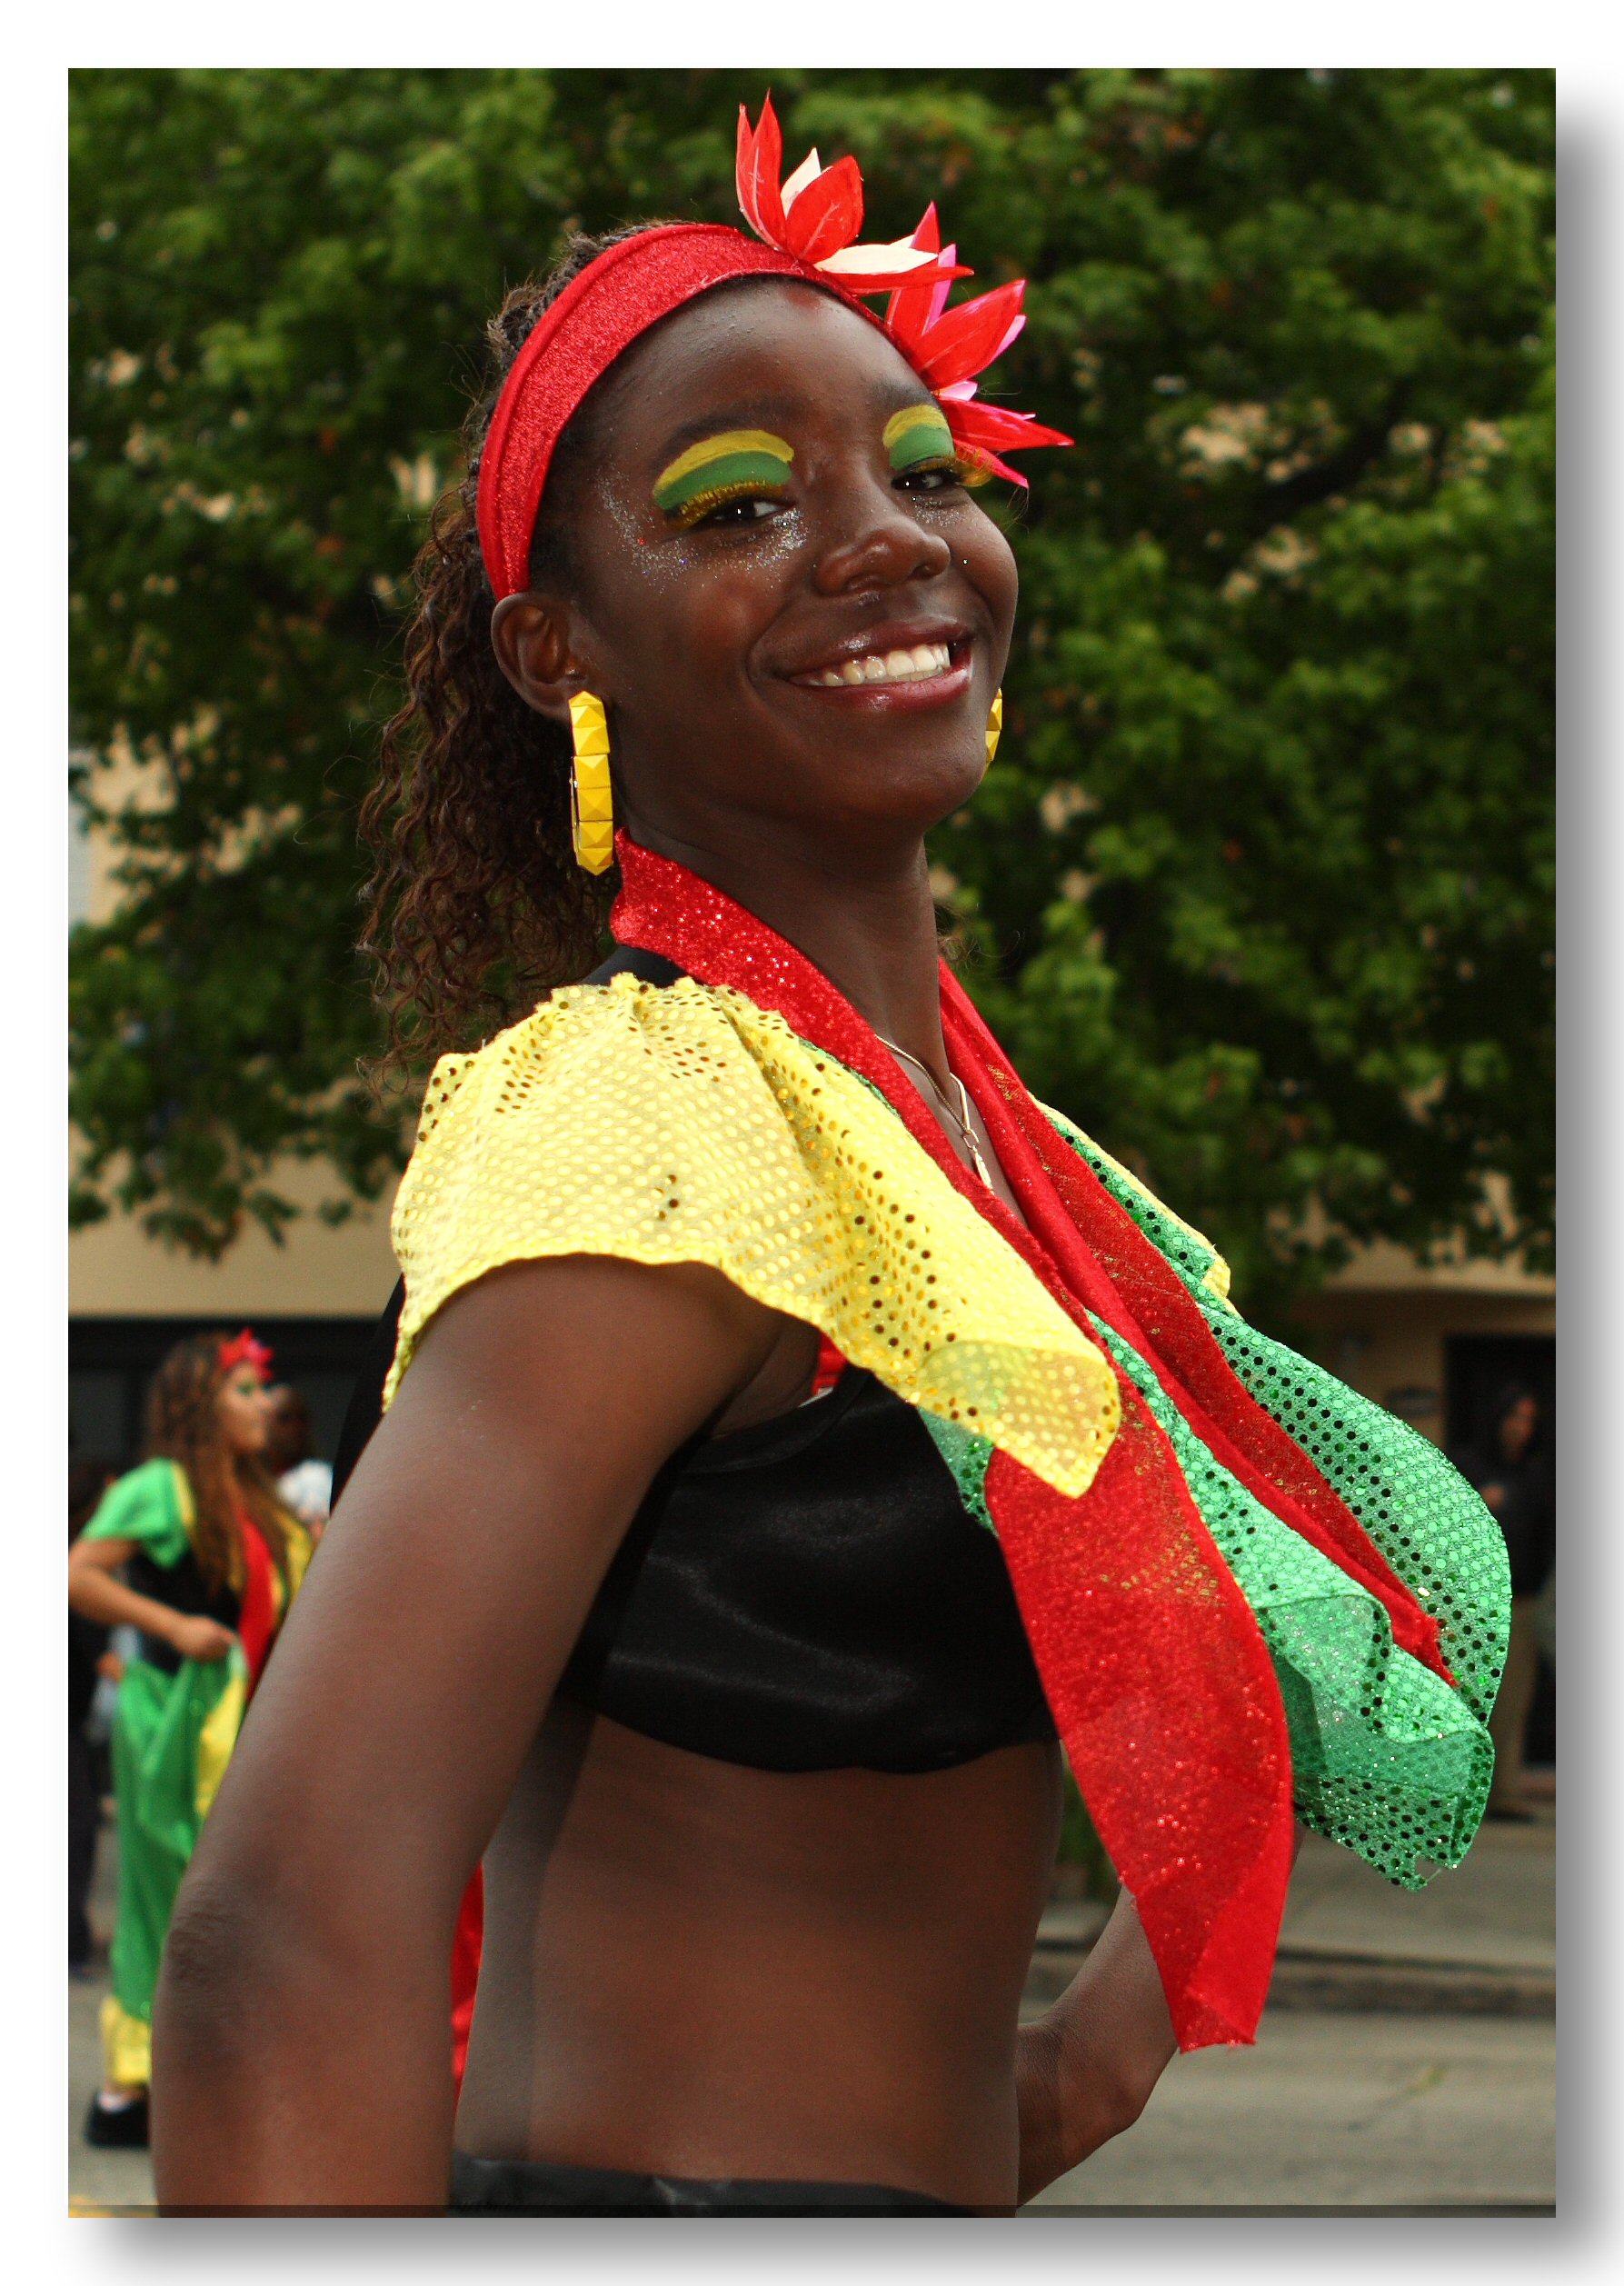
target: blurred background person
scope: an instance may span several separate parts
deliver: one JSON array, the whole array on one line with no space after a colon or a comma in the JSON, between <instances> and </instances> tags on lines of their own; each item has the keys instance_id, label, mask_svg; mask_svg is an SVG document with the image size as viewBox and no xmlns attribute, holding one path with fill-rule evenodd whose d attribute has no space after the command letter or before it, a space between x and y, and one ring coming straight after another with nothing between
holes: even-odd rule
<instances>
[{"instance_id":1,"label":"blurred background person","mask_svg":"<svg viewBox=\"0 0 1624 2286\"><path fill-rule=\"evenodd\" d=\"M1555 1569L1555 1480L1544 1442L1539 1399L1525 1384L1510 1383L1496 1398L1486 1438L1456 1454L1457 1464L1496 1517L1507 1542L1512 1594L1510 1632L1504 1672L1489 1726L1496 1760L1488 1816L1524 1822L1533 1817L1523 1789L1525 1737L1538 1676L1540 1598Z\"/></svg>"},{"instance_id":2,"label":"blurred background person","mask_svg":"<svg viewBox=\"0 0 1624 2286\"><path fill-rule=\"evenodd\" d=\"M297 1388L284 1383L271 1387L265 1393L270 1416L269 1442L265 1457L268 1469L276 1479L279 1497L317 1540L325 1524L332 1502L333 1470L330 1464L314 1454L310 1412L306 1399Z\"/></svg>"},{"instance_id":3,"label":"blurred background person","mask_svg":"<svg viewBox=\"0 0 1624 2286\"><path fill-rule=\"evenodd\" d=\"M264 1387L270 1353L246 1332L233 1339L212 1333L182 1341L160 1364L149 1397L145 1460L106 1491L69 1552L69 1611L95 1627L132 1626L138 1644L120 1682L112 1754L118 1838L118 1908L111 1956L112 1991L103 2006L104 2081L85 2122L93 2144L138 2146L147 2142L151 2002L175 1895L235 1740L244 1709L309 1559L311 1536L280 1500L265 1460L271 1417Z\"/></svg>"},{"instance_id":4,"label":"blurred background person","mask_svg":"<svg viewBox=\"0 0 1624 2286\"><path fill-rule=\"evenodd\" d=\"M107 1629L70 1609L68 1620L68 1957L70 1973L86 1974L91 1966L92 1941L87 1908L99 1822L99 1788L95 1754L85 1725L109 1655ZM106 1462L82 1459L70 1462L68 1489L69 1542L73 1545L116 1473Z\"/></svg>"}]
</instances>

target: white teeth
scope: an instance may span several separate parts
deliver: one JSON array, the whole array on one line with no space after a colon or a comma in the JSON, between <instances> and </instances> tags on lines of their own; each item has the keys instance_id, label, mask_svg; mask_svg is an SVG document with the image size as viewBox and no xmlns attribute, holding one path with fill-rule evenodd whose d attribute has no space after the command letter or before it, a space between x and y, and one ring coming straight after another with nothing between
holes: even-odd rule
<instances>
[{"instance_id":1,"label":"white teeth","mask_svg":"<svg viewBox=\"0 0 1624 2286\"><path fill-rule=\"evenodd\" d=\"M925 679L951 671L951 646L945 644L922 644L909 649L895 649L882 655L872 654L845 661L839 669L822 670L816 679L822 687L837 687Z\"/></svg>"}]
</instances>

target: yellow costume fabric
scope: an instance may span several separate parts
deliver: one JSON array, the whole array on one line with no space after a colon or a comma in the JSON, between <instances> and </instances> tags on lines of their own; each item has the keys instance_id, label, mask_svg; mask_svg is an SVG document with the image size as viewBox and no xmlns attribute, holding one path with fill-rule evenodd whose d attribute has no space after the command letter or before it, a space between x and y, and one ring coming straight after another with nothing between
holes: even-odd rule
<instances>
[{"instance_id":1,"label":"yellow costume fabric","mask_svg":"<svg viewBox=\"0 0 1624 2286\"><path fill-rule=\"evenodd\" d=\"M429 1086L416 1149L397 1198L392 1233L407 1286L397 1353L384 1396L391 1403L423 1328L451 1296L493 1268L513 1262L586 1253L648 1263L704 1262L762 1304L815 1325L849 1358L912 1404L997 1444L1058 1490L1074 1496L1087 1490L1117 1430L1120 1401L1113 1370L1023 1263L951 1184L868 1085L740 993L684 980L658 989L625 974L606 984L567 987L474 1053L442 1058Z\"/></svg>"}]
</instances>

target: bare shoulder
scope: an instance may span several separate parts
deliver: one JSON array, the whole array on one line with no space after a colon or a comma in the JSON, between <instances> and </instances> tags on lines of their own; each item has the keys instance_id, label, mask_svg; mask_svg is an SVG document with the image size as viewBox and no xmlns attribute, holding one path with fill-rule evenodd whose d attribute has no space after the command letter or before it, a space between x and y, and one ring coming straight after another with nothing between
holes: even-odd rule
<instances>
[{"instance_id":1,"label":"bare shoulder","mask_svg":"<svg viewBox=\"0 0 1624 2286\"><path fill-rule=\"evenodd\" d=\"M783 1321L701 1265L643 1266L607 1258L575 1256L506 1265L463 1288L430 1323L393 1403L346 1486L271 1660L206 1832L199 1864L299 1893L303 1913L364 1872L345 1855L341 1834L384 1802L411 1805L391 1876L430 1882L448 1912L494 1823L610 1561L660 1466L753 1382L782 1344Z\"/></svg>"}]
</instances>

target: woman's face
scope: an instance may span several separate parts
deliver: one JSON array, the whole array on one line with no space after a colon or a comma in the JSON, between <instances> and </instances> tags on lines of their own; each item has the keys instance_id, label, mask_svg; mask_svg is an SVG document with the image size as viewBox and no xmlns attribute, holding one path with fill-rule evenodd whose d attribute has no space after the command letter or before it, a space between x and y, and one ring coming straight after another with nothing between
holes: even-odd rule
<instances>
[{"instance_id":1,"label":"woman's face","mask_svg":"<svg viewBox=\"0 0 1624 2286\"><path fill-rule=\"evenodd\" d=\"M252 1365L246 1364L234 1368L223 1383L216 1400L218 1416L228 1448L236 1456L254 1456L264 1452L270 1431L270 1411L267 1394Z\"/></svg>"},{"instance_id":2,"label":"woman's face","mask_svg":"<svg viewBox=\"0 0 1624 2286\"><path fill-rule=\"evenodd\" d=\"M706 848L808 843L858 855L912 840L966 801L984 773L986 724L1009 649L1018 584L1010 546L963 484L935 401L894 347L862 316L821 290L775 284L717 291L663 323L610 375L592 469L566 503L573 594L560 599L520 597L498 608L495 642L506 672L532 704L560 715L573 687L605 699L622 801L634 837ZM565 653L578 682L552 681Z\"/></svg>"}]
</instances>

